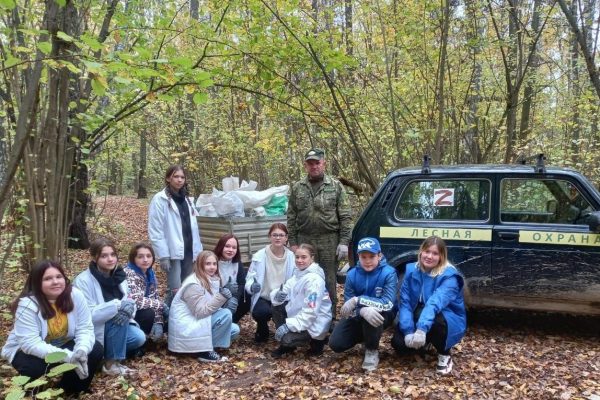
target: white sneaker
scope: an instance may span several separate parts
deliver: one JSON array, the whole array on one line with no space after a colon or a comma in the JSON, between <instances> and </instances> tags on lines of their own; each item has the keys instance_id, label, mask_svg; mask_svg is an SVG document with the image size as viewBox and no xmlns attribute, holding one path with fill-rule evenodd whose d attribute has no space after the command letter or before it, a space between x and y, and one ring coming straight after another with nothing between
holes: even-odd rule
<instances>
[{"instance_id":1,"label":"white sneaker","mask_svg":"<svg viewBox=\"0 0 600 400\"><path fill-rule=\"evenodd\" d=\"M365 352L364 360L362 366L363 369L367 371L373 371L377 368L379 361L379 357L378 350L368 350L368 348Z\"/></svg>"},{"instance_id":2,"label":"white sneaker","mask_svg":"<svg viewBox=\"0 0 600 400\"><path fill-rule=\"evenodd\" d=\"M443 375L447 375L448 374L452 371L453 365L452 359L450 355L440 355L442 354L438 355L438 360L436 372Z\"/></svg>"},{"instance_id":3,"label":"white sneaker","mask_svg":"<svg viewBox=\"0 0 600 400\"><path fill-rule=\"evenodd\" d=\"M136 371L123 365L117 362L112 364L107 369L106 364L102 367L103 374L104 373L108 375L117 376L128 375Z\"/></svg>"}]
</instances>

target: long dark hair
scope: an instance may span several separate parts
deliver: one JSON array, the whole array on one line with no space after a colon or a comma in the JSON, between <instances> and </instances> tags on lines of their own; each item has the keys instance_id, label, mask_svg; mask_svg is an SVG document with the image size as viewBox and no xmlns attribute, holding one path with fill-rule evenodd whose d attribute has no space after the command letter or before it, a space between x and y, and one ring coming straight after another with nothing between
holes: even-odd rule
<instances>
[{"instance_id":1,"label":"long dark hair","mask_svg":"<svg viewBox=\"0 0 600 400\"><path fill-rule=\"evenodd\" d=\"M221 236L214 249L214 253L216 254L218 260L223 259L223 251L226 244L230 239L235 239L237 246L237 251L232 259L232 263L241 263L241 258L239 242L236 236L232 234L228 233Z\"/></svg>"},{"instance_id":2,"label":"long dark hair","mask_svg":"<svg viewBox=\"0 0 600 400\"><path fill-rule=\"evenodd\" d=\"M90 245L89 252L93 260L96 262L100 256L103 248L106 247L110 247L115 253L118 258L118 252L116 246L112 240L105 238L101 237L101 238L94 239Z\"/></svg>"},{"instance_id":3,"label":"long dark hair","mask_svg":"<svg viewBox=\"0 0 600 400\"><path fill-rule=\"evenodd\" d=\"M48 300L42 291L42 285L43 277L47 269L52 268L56 268L65 279L65 288L55 301L55 305L57 309L66 314L70 312L75 308L71 297L72 287L71 283L60 263L50 260L44 260L35 264L30 271L23 289L18 297L12 303L10 309L14 316L21 298L30 296L35 298L39 307L43 318L47 320L54 317L56 313Z\"/></svg>"},{"instance_id":4,"label":"long dark hair","mask_svg":"<svg viewBox=\"0 0 600 400\"><path fill-rule=\"evenodd\" d=\"M165 182L165 193L170 200L172 196L171 193L170 185L168 181L176 172L180 171L184 174L185 182L183 186L180 190L180 193L185 196L187 202L193 213L194 208L189 197L188 182L187 177L188 175L186 171L183 166L178 164L170 165L165 174L164 180ZM168 206L172 207L170 201Z\"/></svg>"}]
</instances>

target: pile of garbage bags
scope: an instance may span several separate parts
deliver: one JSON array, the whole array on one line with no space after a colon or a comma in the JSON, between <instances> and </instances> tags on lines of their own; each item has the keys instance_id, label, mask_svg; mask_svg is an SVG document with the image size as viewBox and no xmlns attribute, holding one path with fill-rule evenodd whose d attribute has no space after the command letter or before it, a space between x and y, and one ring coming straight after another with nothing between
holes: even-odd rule
<instances>
[{"instance_id":1,"label":"pile of garbage bags","mask_svg":"<svg viewBox=\"0 0 600 400\"><path fill-rule=\"evenodd\" d=\"M288 185L273 187L261 191L257 190L257 182L253 181L247 182L244 180L240 183L238 177L231 176L223 179L223 191L213 188L212 194L201 194L196 201L195 206L200 216L217 217L231 217L264 216L282 215L286 214L288 202L287 194L289 187Z\"/></svg>"}]
</instances>

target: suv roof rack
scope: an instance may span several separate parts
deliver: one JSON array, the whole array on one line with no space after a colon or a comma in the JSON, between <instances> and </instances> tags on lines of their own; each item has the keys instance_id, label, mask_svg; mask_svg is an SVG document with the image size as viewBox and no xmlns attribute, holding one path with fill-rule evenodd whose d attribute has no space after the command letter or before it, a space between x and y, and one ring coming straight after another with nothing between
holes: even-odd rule
<instances>
[{"instance_id":1,"label":"suv roof rack","mask_svg":"<svg viewBox=\"0 0 600 400\"><path fill-rule=\"evenodd\" d=\"M430 165L431 157L427 154L426 153L423 157L423 161L422 168L421 172L424 174L428 174L431 173L431 169Z\"/></svg>"},{"instance_id":2,"label":"suv roof rack","mask_svg":"<svg viewBox=\"0 0 600 400\"><path fill-rule=\"evenodd\" d=\"M516 158L516 163L523 165L527 165L528 161L533 161L534 159L536 160L536 164L534 167L535 172L538 173L542 173L542 174L546 172L545 163L546 158L544 154L542 153L541 153L535 156L527 157L526 157L522 154L518 156L517 160Z\"/></svg>"}]
</instances>

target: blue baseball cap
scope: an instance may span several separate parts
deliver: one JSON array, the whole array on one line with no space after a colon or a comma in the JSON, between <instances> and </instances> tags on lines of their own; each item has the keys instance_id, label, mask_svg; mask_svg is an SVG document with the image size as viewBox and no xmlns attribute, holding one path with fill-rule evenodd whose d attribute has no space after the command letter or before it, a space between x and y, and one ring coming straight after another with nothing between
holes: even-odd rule
<instances>
[{"instance_id":1,"label":"blue baseball cap","mask_svg":"<svg viewBox=\"0 0 600 400\"><path fill-rule=\"evenodd\" d=\"M371 237L365 237L358 242L357 253L366 252L364 251L369 252L375 254L377 254L381 252L380 242L376 239Z\"/></svg>"}]
</instances>

